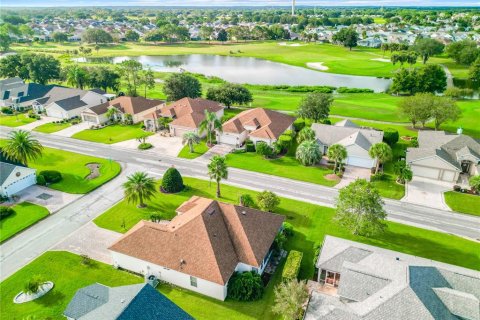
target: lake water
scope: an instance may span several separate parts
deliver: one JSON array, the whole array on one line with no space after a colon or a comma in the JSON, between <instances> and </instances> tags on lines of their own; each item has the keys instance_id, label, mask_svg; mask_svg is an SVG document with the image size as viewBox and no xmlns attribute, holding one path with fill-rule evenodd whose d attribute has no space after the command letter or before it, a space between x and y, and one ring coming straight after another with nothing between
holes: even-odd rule
<instances>
[{"instance_id":1,"label":"lake water","mask_svg":"<svg viewBox=\"0 0 480 320\"><path fill-rule=\"evenodd\" d=\"M132 57L94 58L80 58L76 60L81 62L90 61L92 62L99 61L104 62L119 63L125 60L130 59L136 60L147 66L151 67L153 71L170 72L177 72L184 70L209 76L215 76L234 83L240 83L272 85L306 85L310 86L319 85L324 85L337 87L366 88L379 92L385 91L391 85L391 80L373 77L345 75L322 72L250 57L242 57L211 55L193 54L189 55L144 56Z\"/></svg>"}]
</instances>

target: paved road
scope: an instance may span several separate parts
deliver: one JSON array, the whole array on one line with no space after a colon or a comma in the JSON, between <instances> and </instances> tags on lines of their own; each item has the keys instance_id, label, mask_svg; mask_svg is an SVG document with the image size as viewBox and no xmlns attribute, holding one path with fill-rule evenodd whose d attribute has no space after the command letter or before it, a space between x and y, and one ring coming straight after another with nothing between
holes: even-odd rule
<instances>
[{"instance_id":1,"label":"paved road","mask_svg":"<svg viewBox=\"0 0 480 320\"><path fill-rule=\"evenodd\" d=\"M49 218L44 220L0 246L1 253L0 258L2 280L65 238L70 234L96 217L121 199L123 195L118 190L126 175L138 170L147 171L155 175L161 175L165 169L173 165L179 169L183 175L200 178L206 178L206 163L201 161L194 161L172 157L149 151L141 152L112 146L34 132L35 137L45 146L113 159L127 165L120 176L105 185L64 208ZM385 204L389 220L395 221L428 229L440 231L474 239L480 239L480 218L392 200L386 199ZM224 183L255 190L263 190L267 189L283 196L318 204L332 207L338 191L332 188L238 169L229 168L229 179ZM10 129L1 128L0 133L0 138L4 138Z\"/></svg>"}]
</instances>

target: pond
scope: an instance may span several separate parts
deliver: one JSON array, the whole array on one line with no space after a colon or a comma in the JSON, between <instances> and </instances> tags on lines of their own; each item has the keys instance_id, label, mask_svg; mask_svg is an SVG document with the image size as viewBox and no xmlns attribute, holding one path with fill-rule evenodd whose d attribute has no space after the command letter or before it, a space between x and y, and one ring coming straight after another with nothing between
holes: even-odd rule
<instances>
[{"instance_id":1,"label":"pond","mask_svg":"<svg viewBox=\"0 0 480 320\"><path fill-rule=\"evenodd\" d=\"M93 58L79 58L75 61L84 62L100 62L119 63L128 59L134 59L151 68L155 71L166 72L177 72L184 70L209 76L215 76L234 83L241 83L271 85L322 85L338 87L367 88L379 92L385 91L391 85L391 80L380 78L363 76L343 75L323 72L250 57L242 57L211 55L192 54L188 55L145 56L131 57Z\"/></svg>"}]
</instances>

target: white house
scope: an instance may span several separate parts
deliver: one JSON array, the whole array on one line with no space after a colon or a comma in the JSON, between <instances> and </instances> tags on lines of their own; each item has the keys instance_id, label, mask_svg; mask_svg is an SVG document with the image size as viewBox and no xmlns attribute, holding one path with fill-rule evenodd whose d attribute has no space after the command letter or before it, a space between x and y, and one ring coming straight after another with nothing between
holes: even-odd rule
<instances>
[{"instance_id":1,"label":"white house","mask_svg":"<svg viewBox=\"0 0 480 320\"><path fill-rule=\"evenodd\" d=\"M316 138L324 155L327 154L328 148L329 147L334 144L339 144L344 146L347 150L347 159L345 160L345 164L358 167L371 168L376 166L376 159L372 159L369 155L368 152L371 146L377 143L382 142L383 138L383 131L379 131L370 129L364 129L359 127L349 120L343 120L334 125L314 124L313 123L312 128L315 132Z\"/></svg>"},{"instance_id":2,"label":"white house","mask_svg":"<svg viewBox=\"0 0 480 320\"><path fill-rule=\"evenodd\" d=\"M257 108L244 111L224 123L222 127L222 132L217 132L217 142L223 144L238 146L242 146L246 139L251 139L255 144L260 141L265 142L270 145L278 140L279 136L287 130L292 129L295 118L280 112L261 108Z\"/></svg>"},{"instance_id":3,"label":"white house","mask_svg":"<svg viewBox=\"0 0 480 320\"><path fill-rule=\"evenodd\" d=\"M9 197L19 192L32 185L36 184L36 170L29 168L15 165L3 162L0 162L0 195L4 197Z\"/></svg>"},{"instance_id":4,"label":"white house","mask_svg":"<svg viewBox=\"0 0 480 320\"><path fill-rule=\"evenodd\" d=\"M272 245L277 234L281 230L284 217L279 215L199 197L195 196L181 205L177 210L177 216L170 221L157 223L148 221L141 221L110 247L114 266L142 274L146 277L153 276L160 280L221 300L226 299L228 282L234 272L255 271L262 275L272 253Z\"/></svg>"}]
</instances>

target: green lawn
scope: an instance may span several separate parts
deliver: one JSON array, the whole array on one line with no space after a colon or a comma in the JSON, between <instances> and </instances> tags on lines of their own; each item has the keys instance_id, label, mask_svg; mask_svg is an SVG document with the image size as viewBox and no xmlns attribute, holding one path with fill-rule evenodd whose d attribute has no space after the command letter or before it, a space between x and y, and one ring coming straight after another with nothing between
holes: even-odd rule
<instances>
[{"instance_id":1,"label":"green lawn","mask_svg":"<svg viewBox=\"0 0 480 320\"><path fill-rule=\"evenodd\" d=\"M101 129L90 129L84 130L73 135L72 138L74 138L88 141L109 144L111 144L127 140L135 139L144 135L148 136L154 134L151 132L147 132L141 129L143 123L139 123L135 125L110 125Z\"/></svg>"},{"instance_id":2,"label":"green lawn","mask_svg":"<svg viewBox=\"0 0 480 320\"><path fill-rule=\"evenodd\" d=\"M65 319L62 315L68 304L78 289L98 282L108 286L119 286L140 283L144 282L142 278L120 270L116 270L109 265L95 261L92 266L86 266L81 263L81 257L68 252L57 252L53 251L45 253L26 266L21 269L7 279L0 283L0 308L3 319ZM38 275L46 280L54 282L54 288L44 296L34 301L22 304L14 304L13 299L15 295L22 291L24 284L34 275Z\"/></svg>"},{"instance_id":3,"label":"green lawn","mask_svg":"<svg viewBox=\"0 0 480 320\"><path fill-rule=\"evenodd\" d=\"M37 127L34 129L32 130L35 131L45 133L51 133L59 131L67 128L71 126L71 123L47 123Z\"/></svg>"},{"instance_id":4,"label":"green lawn","mask_svg":"<svg viewBox=\"0 0 480 320\"><path fill-rule=\"evenodd\" d=\"M190 149L187 144L182 148L178 155L178 157L188 159L194 159L202 155L207 152L209 148L206 144L206 142L203 138L198 145L194 145L194 152L192 153L191 154Z\"/></svg>"},{"instance_id":5,"label":"green lawn","mask_svg":"<svg viewBox=\"0 0 480 320\"><path fill-rule=\"evenodd\" d=\"M26 114L18 114L18 116L10 115L0 115L0 126L16 127L24 125L37 121L37 119L28 117Z\"/></svg>"},{"instance_id":6,"label":"green lawn","mask_svg":"<svg viewBox=\"0 0 480 320\"><path fill-rule=\"evenodd\" d=\"M49 211L45 208L41 206L26 202L23 202L16 205L12 206L12 208L15 212L15 214L1 220L0 221L0 243L6 240L33 224L40 220L49 215Z\"/></svg>"},{"instance_id":7,"label":"green lawn","mask_svg":"<svg viewBox=\"0 0 480 320\"><path fill-rule=\"evenodd\" d=\"M446 203L452 210L463 213L480 216L480 196L465 194L459 192L449 191L444 194Z\"/></svg>"}]
</instances>

